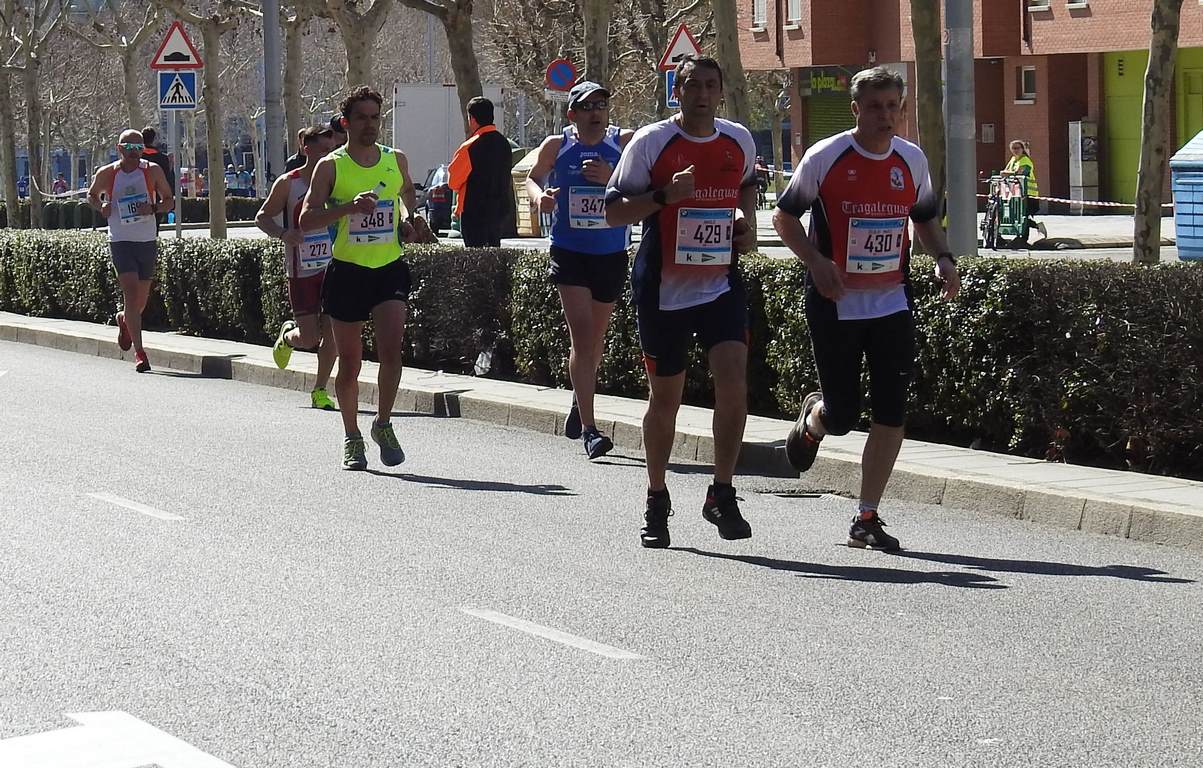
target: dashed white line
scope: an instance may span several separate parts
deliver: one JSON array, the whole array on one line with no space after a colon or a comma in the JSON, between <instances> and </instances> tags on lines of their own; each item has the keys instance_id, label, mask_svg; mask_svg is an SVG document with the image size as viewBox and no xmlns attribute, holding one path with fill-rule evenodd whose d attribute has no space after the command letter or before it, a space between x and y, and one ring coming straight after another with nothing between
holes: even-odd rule
<instances>
[{"instance_id":1,"label":"dashed white line","mask_svg":"<svg viewBox=\"0 0 1203 768\"><path fill-rule=\"evenodd\" d=\"M180 516L166 512L126 499L107 493L88 493L89 497L131 510L160 520L175 521L185 520Z\"/></svg>"},{"instance_id":2,"label":"dashed white line","mask_svg":"<svg viewBox=\"0 0 1203 768\"><path fill-rule=\"evenodd\" d=\"M0 370L0 377L3 377L9 371L4 370Z\"/></svg>"},{"instance_id":3,"label":"dashed white line","mask_svg":"<svg viewBox=\"0 0 1203 768\"><path fill-rule=\"evenodd\" d=\"M628 660L644 659L644 656L629 651L604 644L491 610L464 607L460 610L467 614L530 634L594 653L608 658Z\"/></svg>"}]
</instances>

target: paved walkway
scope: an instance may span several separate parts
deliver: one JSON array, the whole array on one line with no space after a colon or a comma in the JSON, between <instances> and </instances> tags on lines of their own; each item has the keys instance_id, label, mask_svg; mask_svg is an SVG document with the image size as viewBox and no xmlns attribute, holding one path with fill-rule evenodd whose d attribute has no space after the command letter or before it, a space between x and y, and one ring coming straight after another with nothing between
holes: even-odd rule
<instances>
[{"instance_id":1,"label":"paved walkway","mask_svg":"<svg viewBox=\"0 0 1203 768\"><path fill-rule=\"evenodd\" d=\"M1041 522L1060 527L1203 550L1203 483L1167 477L1062 464L912 440L905 441L887 496ZM567 391L510 382L405 368L396 407L400 410L481 420L559 435L572 395ZM159 367L307 392L312 386L316 357L298 352L289 371L276 369L268 347L149 331L145 336L151 362ZM785 492L819 491L856 496L860 480L859 461L866 433L826 438L815 466L800 479L786 461L783 444L792 422L753 416L748 419L739 472L783 478L778 487ZM0 313L0 340L21 342L132 361L132 354L118 351L113 326ZM597 406L599 427L613 436L616 446L627 451L640 451L644 401L600 395ZM681 408L673 459L708 463L712 461L711 410L688 406ZM365 362L361 380L361 397L367 404L376 402L375 364Z\"/></svg>"}]
</instances>

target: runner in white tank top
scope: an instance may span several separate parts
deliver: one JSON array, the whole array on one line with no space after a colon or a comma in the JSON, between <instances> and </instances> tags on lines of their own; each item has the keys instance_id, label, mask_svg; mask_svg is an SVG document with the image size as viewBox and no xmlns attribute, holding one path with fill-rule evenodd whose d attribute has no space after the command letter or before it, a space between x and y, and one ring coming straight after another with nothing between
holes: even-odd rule
<instances>
[{"instance_id":1,"label":"runner in white tank top","mask_svg":"<svg viewBox=\"0 0 1203 768\"><path fill-rule=\"evenodd\" d=\"M304 232L298 226L299 213L317 162L332 149L334 141L333 131L325 125L306 128L300 135L300 152L307 159L304 166L277 178L256 217L256 224L263 232L284 242L284 267L287 278L293 318L284 322L273 348L273 358L280 369L287 368L293 349L317 349L318 365L314 388L311 394L311 406L332 411L337 407L326 387L337 356L327 317L321 313L321 295L326 266L332 255L332 238L327 228Z\"/></svg>"},{"instance_id":2,"label":"runner in white tank top","mask_svg":"<svg viewBox=\"0 0 1203 768\"><path fill-rule=\"evenodd\" d=\"M117 145L119 160L98 170L88 191L88 204L107 219L113 263L123 295L123 309L117 313L118 345L124 351L134 347L136 368L139 373L151 370L142 341L142 314L149 296L157 254L157 215L174 209L173 193L161 167L141 159L144 146L141 133L133 129L122 132Z\"/></svg>"}]
</instances>

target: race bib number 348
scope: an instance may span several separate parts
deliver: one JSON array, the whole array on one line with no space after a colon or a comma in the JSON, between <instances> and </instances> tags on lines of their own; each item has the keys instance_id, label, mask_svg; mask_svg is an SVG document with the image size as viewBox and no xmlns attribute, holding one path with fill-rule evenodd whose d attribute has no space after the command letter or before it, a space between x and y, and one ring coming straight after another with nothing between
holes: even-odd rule
<instances>
[{"instance_id":1,"label":"race bib number 348","mask_svg":"<svg viewBox=\"0 0 1203 768\"><path fill-rule=\"evenodd\" d=\"M727 265L731 263L734 214L734 209L681 208L678 212L676 239L675 260L676 264L695 265Z\"/></svg>"},{"instance_id":2,"label":"race bib number 348","mask_svg":"<svg viewBox=\"0 0 1203 768\"><path fill-rule=\"evenodd\" d=\"M873 218L854 218L849 221L846 272L856 274L876 274L899 270L906 229L906 218L877 219Z\"/></svg>"},{"instance_id":3,"label":"race bib number 348","mask_svg":"<svg viewBox=\"0 0 1203 768\"><path fill-rule=\"evenodd\" d=\"M354 245L363 245L385 243L395 238L394 200L377 200L375 211L367 214L355 213L349 216L349 242Z\"/></svg>"}]
</instances>

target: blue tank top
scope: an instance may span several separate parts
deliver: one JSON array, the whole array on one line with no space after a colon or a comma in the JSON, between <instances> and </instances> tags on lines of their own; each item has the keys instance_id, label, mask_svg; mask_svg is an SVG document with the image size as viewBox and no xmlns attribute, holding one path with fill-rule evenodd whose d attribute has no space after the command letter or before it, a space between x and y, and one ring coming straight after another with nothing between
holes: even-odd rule
<instances>
[{"instance_id":1,"label":"blue tank top","mask_svg":"<svg viewBox=\"0 0 1203 768\"><path fill-rule=\"evenodd\" d=\"M588 254L606 254L624 251L628 243L628 227L606 227L604 213L605 184L599 185L586 179L581 172L582 162L591 159L601 159L616 167L622 151L619 142L620 129L616 126L609 126L602 141L595 145L587 146L578 142L575 125L564 129L562 144L554 166L551 185L559 188L556 208L552 215L551 243L560 248Z\"/></svg>"}]
</instances>

